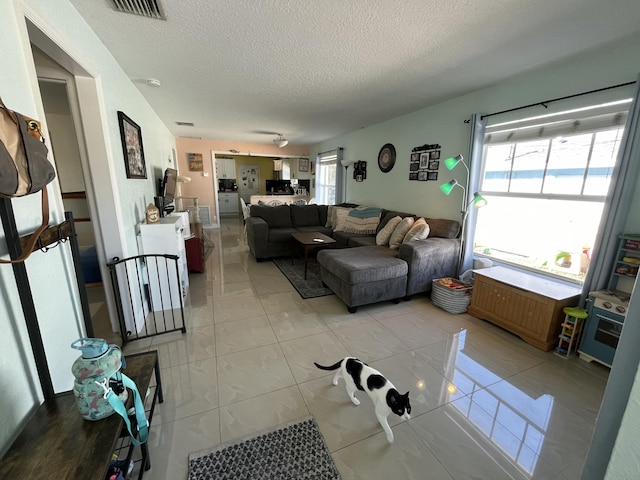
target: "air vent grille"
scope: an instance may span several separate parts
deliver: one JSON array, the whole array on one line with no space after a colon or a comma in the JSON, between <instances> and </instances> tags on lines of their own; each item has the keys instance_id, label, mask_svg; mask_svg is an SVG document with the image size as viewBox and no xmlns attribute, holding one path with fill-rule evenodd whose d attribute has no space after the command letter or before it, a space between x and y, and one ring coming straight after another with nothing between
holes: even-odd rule
<instances>
[{"instance_id":1,"label":"air vent grille","mask_svg":"<svg viewBox=\"0 0 640 480\"><path fill-rule=\"evenodd\" d=\"M158 0L110 0L115 10L125 13L128 13L149 18L152 18L160 20L166 20L166 17L162 8Z\"/></svg>"},{"instance_id":2,"label":"air vent grille","mask_svg":"<svg viewBox=\"0 0 640 480\"><path fill-rule=\"evenodd\" d=\"M176 125L183 126L189 126L193 127L194 125L194 123L193 122L189 122L175 121Z\"/></svg>"}]
</instances>

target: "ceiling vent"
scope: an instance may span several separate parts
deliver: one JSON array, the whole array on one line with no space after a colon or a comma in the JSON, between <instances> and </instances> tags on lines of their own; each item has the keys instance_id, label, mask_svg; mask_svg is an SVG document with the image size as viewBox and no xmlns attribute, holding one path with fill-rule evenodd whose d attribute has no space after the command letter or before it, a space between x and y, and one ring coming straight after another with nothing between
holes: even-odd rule
<instances>
[{"instance_id":1,"label":"ceiling vent","mask_svg":"<svg viewBox=\"0 0 640 480\"><path fill-rule=\"evenodd\" d=\"M176 125L181 126L185 126L194 127L194 123L192 122L187 122L175 121Z\"/></svg>"},{"instance_id":2,"label":"ceiling vent","mask_svg":"<svg viewBox=\"0 0 640 480\"><path fill-rule=\"evenodd\" d=\"M117 11L160 20L167 20L163 9L158 0L109 0L113 7Z\"/></svg>"}]
</instances>

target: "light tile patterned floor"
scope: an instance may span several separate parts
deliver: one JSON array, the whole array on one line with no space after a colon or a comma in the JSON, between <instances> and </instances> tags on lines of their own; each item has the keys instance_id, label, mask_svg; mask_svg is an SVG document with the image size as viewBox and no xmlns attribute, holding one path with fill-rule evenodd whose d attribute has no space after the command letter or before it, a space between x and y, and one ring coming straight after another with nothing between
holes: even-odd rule
<instances>
[{"instance_id":1,"label":"light tile patterned floor","mask_svg":"<svg viewBox=\"0 0 640 480\"><path fill-rule=\"evenodd\" d=\"M311 414L316 418L343 479L544 479L567 480L578 479L608 375L608 369L573 358L565 360L533 348L507 332L468 315L451 315L433 306L426 295L396 305L389 302L359 308L354 315L334 296L303 300L270 261L256 263L243 240L242 219L223 220L221 229L209 232L215 244L204 274L192 273L186 334L175 333L128 345L126 352L158 349L164 384L165 402L157 407L149 442L153 468L144 477L153 480L186 479L188 453L242 437ZM346 355L355 355L381 371L403 392L409 390L414 413L406 423L390 417L396 441L390 446L376 419L370 400L360 391L361 404L358 408L348 400L343 384L332 386L330 373L316 369L312 362L331 364Z\"/></svg>"}]
</instances>

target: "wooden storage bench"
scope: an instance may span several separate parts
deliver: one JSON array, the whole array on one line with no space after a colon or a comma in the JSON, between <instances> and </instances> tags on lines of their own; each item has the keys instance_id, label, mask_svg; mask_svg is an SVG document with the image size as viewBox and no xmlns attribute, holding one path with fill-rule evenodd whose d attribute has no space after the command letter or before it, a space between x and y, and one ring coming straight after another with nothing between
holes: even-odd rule
<instances>
[{"instance_id":1,"label":"wooden storage bench","mask_svg":"<svg viewBox=\"0 0 640 480\"><path fill-rule=\"evenodd\" d=\"M475 280L471 302L467 312L476 317L487 320L518 336L528 343L544 351L549 351L556 347L564 316L563 307L576 306L582 289L539 277L525 272L499 267L474 270Z\"/></svg>"}]
</instances>

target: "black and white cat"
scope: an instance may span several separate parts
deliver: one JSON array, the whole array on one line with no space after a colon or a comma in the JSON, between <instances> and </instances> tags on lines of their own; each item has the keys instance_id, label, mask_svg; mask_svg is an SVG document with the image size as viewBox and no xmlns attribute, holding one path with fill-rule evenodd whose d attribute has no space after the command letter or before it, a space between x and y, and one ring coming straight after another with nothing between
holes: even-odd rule
<instances>
[{"instance_id":1,"label":"black and white cat","mask_svg":"<svg viewBox=\"0 0 640 480\"><path fill-rule=\"evenodd\" d=\"M333 379L333 384L337 385L340 377L344 378L348 396L355 405L359 405L360 401L355 396L356 390L365 390L374 403L376 415L380 424L384 430L388 441L393 443L394 437L387 420L388 415L392 412L406 420L410 420L411 406L409 400L409 392L403 395L398 392L392 383L379 372L361 361L353 357L347 357L330 366L323 366L315 362L314 363L317 368L330 371L337 370Z\"/></svg>"}]
</instances>

